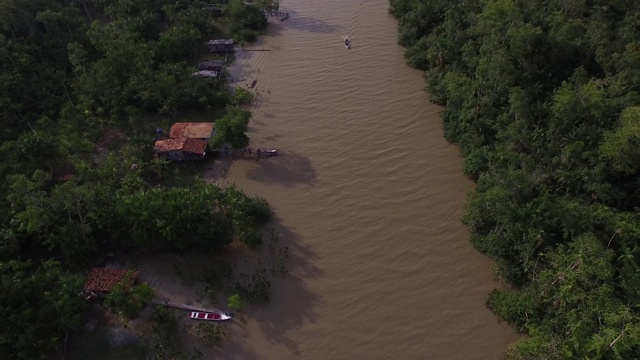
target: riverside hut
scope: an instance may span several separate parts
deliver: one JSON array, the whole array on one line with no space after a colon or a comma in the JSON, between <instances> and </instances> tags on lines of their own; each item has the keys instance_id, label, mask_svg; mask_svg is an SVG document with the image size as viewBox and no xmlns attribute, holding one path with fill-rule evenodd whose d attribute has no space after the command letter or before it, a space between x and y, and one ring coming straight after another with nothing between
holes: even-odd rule
<instances>
[{"instance_id":1,"label":"riverside hut","mask_svg":"<svg viewBox=\"0 0 640 360\"><path fill-rule=\"evenodd\" d=\"M169 139L159 140L155 142L154 149L157 156L162 159L179 161L184 160L201 160L205 158L208 142L202 139L188 138L171 138Z\"/></svg>"},{"instance_id":2,"label":"riverside hut","mask_svg":"<svg viewBox=\"0 0 640 360\"><path fill-rule=\"evenodd\" d=\"M206 70L211 71L221 72L225 63L223 60L210 60L212 61L200 62L198 65L198 71L202 71Z\"/></svg>"},{"instance_id":3,"label":"riverside hut","mask_svg":"<svg viewBox=\"0 0 640 360\"><path fill-rule=\"evenodd\" d=\"M188 138L199 139L209 141L211 137L213 137L215 133L215 127L214 123L204 122L203 123L197 122L190 122L188 123L176 123L170 128L169 137L174 139L181 138Z\"/></svg>"},{"instance_id":4,"label":"riverside hut","mask_svg":"<svg viewBox=\"0 0 640 360\"><path fill-rule=\"evenodd\" d=\"M214 39L216 40L211 40L206 43L207 47L211 53L226 53L234 51L234 43L233 39Z\"/></svg>"},{"instance_id":5,"label":"riverside hut","mask_svg":"<svg viewBox=\"0 0 640 360\"><path fill-rule=\"evenodd\" d=\"M129 287L133 286L140 272L122 269L98 268L93 268L90 272L84 286L85 291L93 293L108 293L116 283L126 280Z\"/></svg>"}]
</instances>

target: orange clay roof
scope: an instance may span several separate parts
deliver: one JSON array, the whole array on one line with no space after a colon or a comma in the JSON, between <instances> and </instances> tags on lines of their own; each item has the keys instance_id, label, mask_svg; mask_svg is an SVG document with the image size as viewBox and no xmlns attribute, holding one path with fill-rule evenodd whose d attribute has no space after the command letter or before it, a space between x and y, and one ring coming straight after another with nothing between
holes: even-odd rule
<instances>
[{"instance_id":1,"label":"orange clay roof","mask_svg":"<svg viewBox=\"0 0 640 360\"><path fill-rule=\"evenodd\" d=\"M91 291L102 291L100 292L108 291L117 283L124 279L131 270L117 269L93 268L87 278L85 285L85 289ZM132 286L139 273L136 271L132 271L132 275L128 282L128 287Z\"/></svg>"},{"instance_id":2,"label":"orange clay roof","mask_svg":"<svg viewBox=\"0 0 640 360\"><path fill-rule=\"evenodd\" d=\"M169 137L172 138L211 138L214 128L214 123L176 123L171 127Z\"/></svg>"},{"instance_id":3,"label":"orange clay roof","mask_svg":"<svg viewBox=\"0 0 640 360\"><path fill-rule=\"evenodd\" d=\"M160 140L156 141L154 148L159 153L173 151L181 151L198 154L203 154L205 151L208 143L204 140L192 138L181 138L177 139L170 139Z\"/></svg>"},{"instance_id":4,"label":"orange clay roof","mask_svg":"<svg viewBox=\"0 0 640 360\"><path fill-rule=\"evenodd\" d=\"M193 153L198 154L203 154L206 150L208 144L207 141L199 139L186 139L185 145L184 146L182 150L185 152Z\"/></svg>"}]
</instances>

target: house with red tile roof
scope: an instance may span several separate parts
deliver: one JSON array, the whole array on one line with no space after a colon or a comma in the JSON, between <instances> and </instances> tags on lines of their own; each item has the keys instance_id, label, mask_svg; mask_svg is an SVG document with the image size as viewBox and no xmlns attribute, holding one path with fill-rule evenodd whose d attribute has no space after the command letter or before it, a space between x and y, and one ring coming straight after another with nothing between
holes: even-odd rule
<instances>
[{"instance_id":1,"label":"house with red tile roof","mask_svg":"<svg viewBox=\"0 0 640 360\"><path fill-rule=\"evenodd\" d=\"M186 138L199 139L204 140L208 142L210 138L214 136L215 132L215 127L214 123L196 123L192 122L190 123L175 123L171 128L169 133L169 137L175 139L182 138Z\"/></svg>"},{"instance_id":2,"label":"house with red tile roof","mask_svg":"<svg viewBox=\"0 0 640 360\"><path fill-rule=\"evenodd\" d=\"M196 138L183 138L171 138L156 141L154 147L155 152L158 157L169 160L195 160L204 159L208 145L208 141Z\"/></svg>"}]
</instances>

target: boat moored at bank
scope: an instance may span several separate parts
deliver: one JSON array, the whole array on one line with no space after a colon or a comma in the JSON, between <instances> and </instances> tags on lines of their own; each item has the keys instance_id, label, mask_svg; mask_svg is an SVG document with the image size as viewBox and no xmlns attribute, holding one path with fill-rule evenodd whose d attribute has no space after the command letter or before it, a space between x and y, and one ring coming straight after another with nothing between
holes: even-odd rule
<instances>
[{"instance_id":1,"label":"boat moored at bank","mask_svg":"<svg viewBox=\"0 0 640 360\"><path fill-rule=\"evenodd\" d=\"M194 311L190 313L190 318L197 320L216 321L224 321L232 319L234 314L230 312L198 312Z\"/></svg>"}]
</instances>

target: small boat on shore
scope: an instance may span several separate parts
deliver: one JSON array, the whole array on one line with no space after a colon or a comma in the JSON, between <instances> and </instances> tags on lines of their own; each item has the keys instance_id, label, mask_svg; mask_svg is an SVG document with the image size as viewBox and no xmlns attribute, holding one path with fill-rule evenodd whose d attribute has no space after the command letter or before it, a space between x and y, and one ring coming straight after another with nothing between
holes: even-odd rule
<instances>
[{"instance_id":1,"label":"small boat on shore","mask_svg":"<svg viewBox=\"0 0 640 360\"><path fill-rule=\"evenodd\" d=\"M286 14L282 17L281 16L280 21L284 21L288 19L289 18L289 14L288 13Z\"/></svg>"},{"instance_id":2,"label":"small boat on shore","mask_svg":"<svg viewBox=\"0 0 640 360\"><path fill-rule=\"evenodd\" d=\"M217 321L224 321L233 318L233 313L227 312L222 312L218 313L216 312L212 313L208 312L194 312L196 311L190 313L190 318L198 320Z\"/></svg>"},{"instance_id":3,"label":"small boat on shore","mask_svg":"<svg viewBox=\"0 0 640 360\"><path fill-rule=\"evenodd\" d=\"M276 156L277 154L277 150L275 149L266 149L262 150L258 149L254 152L258 156Z\"/></svg>"}]
</instances>

